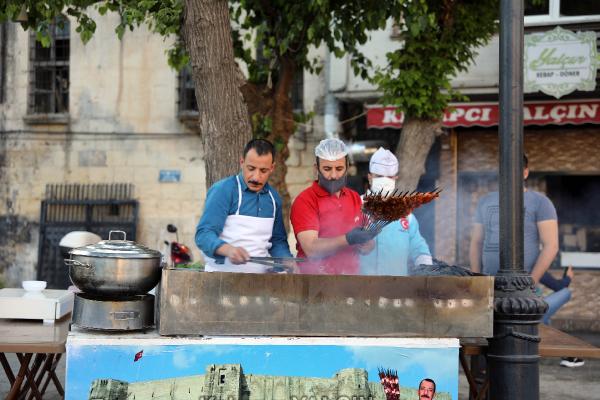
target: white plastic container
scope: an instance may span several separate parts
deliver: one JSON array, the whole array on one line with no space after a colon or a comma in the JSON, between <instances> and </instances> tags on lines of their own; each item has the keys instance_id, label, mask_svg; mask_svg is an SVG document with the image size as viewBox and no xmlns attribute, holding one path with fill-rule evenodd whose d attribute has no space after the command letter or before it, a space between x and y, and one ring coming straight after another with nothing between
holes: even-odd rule
<instances>
[{"instance_id":1,"label":"white plastic container","mask_svg":"<svg viewBox=\"0 0 600 400\"><path fill-rule=\"evenodd\" d=\"M19 288L5 288L0 290L0 318L17 319L37 319L44 320L45 323L51 323L61 318L72 311L74 298L73 293L67 290L57 290L49 289L37 291L29 291Z\"/></svg>"}]
</instances>

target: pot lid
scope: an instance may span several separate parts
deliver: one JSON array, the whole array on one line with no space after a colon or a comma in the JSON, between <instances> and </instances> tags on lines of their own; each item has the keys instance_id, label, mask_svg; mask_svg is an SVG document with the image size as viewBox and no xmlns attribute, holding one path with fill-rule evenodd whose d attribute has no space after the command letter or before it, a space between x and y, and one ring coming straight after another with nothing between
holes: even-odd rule
<instances>
[{"instance_id":1,"label":"pot lid","mask_svg":"<svg viewBox=\"0 0 600 400\"><path fill-rule=\"evenodd\" d=\"M161 253L157 251L131 241L126 240L126 234L122 231L110 231L108 240L103 240L97 243L73 249L69 253L73 255L96 257L125 258L137 259L144 258L161 258ZM120 233L124 236L122 240L112 240L111 237L113 233Z\"/></svg>"}]
</instances>

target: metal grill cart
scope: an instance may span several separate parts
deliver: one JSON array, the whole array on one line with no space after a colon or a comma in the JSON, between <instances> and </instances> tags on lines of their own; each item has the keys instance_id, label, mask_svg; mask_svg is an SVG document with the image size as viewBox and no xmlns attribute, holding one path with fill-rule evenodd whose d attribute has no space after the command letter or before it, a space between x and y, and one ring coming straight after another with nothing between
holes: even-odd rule
<instances>
[{"instance_id":1,"label":"metal grill cart","mask_svg":"<svg viewBox=\"0 0 600 400\"><path fill-rule=\"evenodd\" d=\"M101 333L80 330L74 327L67 341L67 399L266 399L375 399L388 400L417 398L417 389L436 391L436 399L457 400L458 393L459 338L492 336L493 277L380 277L265 274L209 273L186 269L164 269L159 292L157 330L142 332Z\"/></svg>"},{"instance_id":2,"label":"metal grill cart","mask_svg":"<svg viewBox=\"0 0 600 400\"><path fill-rule=\"evenodd\" d=\"M489 337L492 333L492 316L493 277L394 277L388 276L310 275L211 273L201 273L180 269L163 269L158 326L160 335L234 335L380 337Z\"/></svg>"}]
</instances>

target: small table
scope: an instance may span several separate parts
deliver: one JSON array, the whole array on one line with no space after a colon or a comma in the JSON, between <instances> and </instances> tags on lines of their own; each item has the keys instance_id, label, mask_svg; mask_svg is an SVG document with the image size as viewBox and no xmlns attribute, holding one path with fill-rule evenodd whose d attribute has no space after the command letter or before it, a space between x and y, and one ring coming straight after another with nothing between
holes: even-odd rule
<instances>
[{"instance_id":1,"label":"small table","mask_svg":"<svg viewBox=\"0 0 600 400\"><path fill-rule=\"evenodd\" d=\"M54 324L44 324L40 321L4 319L0 319L0 362L11 385L9 393L5 400L12 400L26 397L31 390L29 398L41 399L51 379L60 395L64 397L64 390L55 372L58 363L66 350L66 343L71 317L69 313ZM15 376L7 360L6 353L15 353L20 363L19 371Z\"/></svg>"}]
</instances>

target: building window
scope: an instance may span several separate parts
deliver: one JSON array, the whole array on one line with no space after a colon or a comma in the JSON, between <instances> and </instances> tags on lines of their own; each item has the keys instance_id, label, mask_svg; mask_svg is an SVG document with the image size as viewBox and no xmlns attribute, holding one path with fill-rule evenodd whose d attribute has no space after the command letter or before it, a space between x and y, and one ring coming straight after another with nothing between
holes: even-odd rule
<instances>
[{"instance_id":1,"label":"building window","mask_svg":"<svg viewBox=\"0 0 600 400\"><path fill-rule=\"evenodd\" d=\"M545 25L575 23L583 23L595 21L600 21L600 1L580 0L525 0L525 22L526 26Z\"/></svg>"},{"instance_id":2,"label":"building window","mask_svg":"<svg viewBox=\"0 0 600 400\"><path fill-rule=\"evenodd\" d=\"M180 117L191 116L197 116L198 112L198 107L195 94L195 86L192 75L191 67L188 65L181 70L179 74L179 101L178 110Z\"/></svg>"},{"instance_id":3,"label":"building window","mask_svg":"<svg viewBox=\"0 0 600 400\"><path fill-rule=\"evenodd\" d=\"M30 41L30 73L29 114L68 114L69 102L69 67L70 45L70 23L65 17L59 17L49 26L50 38L50 47L45 47L38 41L33 32Z\"/></svg>"},{"instance_id":4,"label":"building window","mask_svg":"<svg viewBox=\"0 0 600 400\"><path fill-rule=\"evenodd\" d=\"M525 0L524 11L525 16L544 15L549 15L549 0L539 1Z\"/></svg>"},{"instance_id":5,"label":"building window","mask_svg":"<svg viewBox=\"0 0 600 400\"><path fill-rule=\"evenodd\" d=\"M596 1L580 1L566 1L562 0L560 4L559 13L560 11L560 16L577 16L600 15L600 2Z\"/></svg>"},{"instance_id":6,"label":"building window","mask_svg":"<svg viewBox=\"0 0 600 400\"><path fill-rule=\"evenodd\" d=\"M303 70L298 70L300 71L296 71L292 84L291 97L292 108L295 113L301 113L304 111L303 96Z\"/></svg>"},{"instance_id":7,"label":"building window","mask_svg":"<svg viewBox=\"0 0 600 400\"><path fill-rule=\"evenodd\" d=\"M303 96L303 75L304 69L300 70L296 70L294 76L291 89L290 98L291 103L292 107L294 113L300 113L304 111ZM264 56L264 46L262 42L257 44L256 55L256 61L258 65L267 66L269 63L269 59ZM266 82L268 80L268 76L262 76Z\"/></svg>"}]
</instances>

